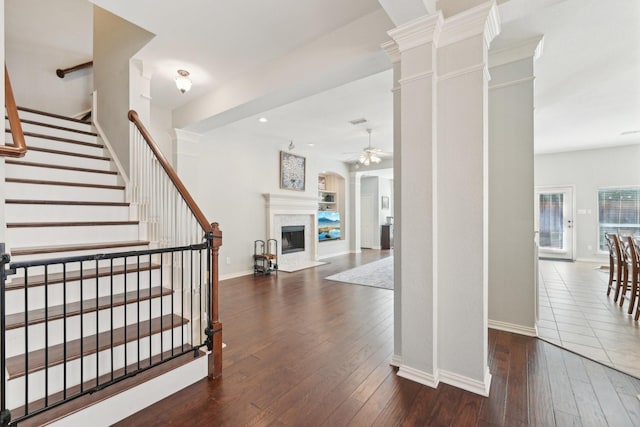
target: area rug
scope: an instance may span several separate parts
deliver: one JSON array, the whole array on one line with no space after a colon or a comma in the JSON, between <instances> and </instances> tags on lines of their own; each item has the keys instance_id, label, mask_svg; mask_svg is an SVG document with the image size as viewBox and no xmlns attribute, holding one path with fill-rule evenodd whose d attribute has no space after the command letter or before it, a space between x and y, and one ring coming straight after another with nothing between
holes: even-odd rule
<instances>
[{"instance_id":1,"label":"area rug","mask_svg":"<svg viewBox=\"0 0 640 427\"><path fill-rule=\"evenodd\" d=\"M326 277L325 279L335 281L368 286L394 290L393 275L393 256L376 261Z\"/></svg>"}]
</instances>

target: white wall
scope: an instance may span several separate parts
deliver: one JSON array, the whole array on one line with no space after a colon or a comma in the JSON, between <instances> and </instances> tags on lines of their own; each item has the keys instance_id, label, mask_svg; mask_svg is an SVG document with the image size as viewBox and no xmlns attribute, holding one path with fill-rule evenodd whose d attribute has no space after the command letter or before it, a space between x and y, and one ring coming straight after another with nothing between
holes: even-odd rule
<instances>
[{"instance_id":1,"label":"white wall","mask_svg":"<svg viewBox=\"0 0 640 427\"><path fill-rule=\"evenodd\" d=\"M69 0L23 0L7 2L5 12L6 52L5 59L12 83L17 105L70 116L89 110L92 104L93 74L90 68L67 75L63 80L55 75L56 69L74 66L92 60L92 30L93 6L89 1Z\"/></svg>"},{"instance_id":2,"label":"white wall","mask_svg":"<svg viewBox=\"0 0 640 427\"><path fill-rule=\"evenodd\" d=\"M249 135L241 135L228 126L202 135L197 142L177 142L177 172L210 222L218 222L223 233L223 244L220 251L220 277L225 278L251 272L254 240L267 238L265 202L263 193L297 194L307 197L317 197L317 175L323 171L336 173L348 180L348 169L344 163L314 156L311 151L296 150L295 153L306 157L306 189L303 193L279 189L279 174L280 150L285 148L289 141L275 140L266 140ZM318 245L319 257L348 252L349 243L347 230L344 239ZM347 207L343 225L348 224L349 211Z\"/></svg>"},{"instance_id":3,"label":"white wall","mask_svg":"<svg viewBox=\"0 0 640 427\"><path fill-rule=\"evenodd\" d=\"M173 130L172 125L172 114L171 110L152 104L151 105L151 121L149 127L151 134L161 151L175 169L173 142L172 141Z\"/></svg>"},{"instance_id":4,"label":"white wall","mask_svg":"<svg viewBox=\"0 0 640 427\"><path fill-rule=\"evenodd\" d=\"M130 106L130 60L137 51L153 38L153 34L105 10L95 6L94 11L94 78L95 88L98 95L96 116L99 123L109 139L116 154L125 170L129 172L129 122L126 117Z\"/></svg>"},{"instance_id":5,"label":"white wall","mask_svg":"<svg viewBox=\"0 0 640 427\"><path fill-rule=\"evenodd\" d=\"M640 186L640 168L637 164L640 160L640 145L633 145L609 148L576 151L552 154L539 154L535 156L535 186L575 186L575 208L574 225L576 244L576 259L589 260L597 259L603 261L607 259L607 255L603 253L598 253L598 217L597 192L599 188L608 187Z\"/></svg>"}]
</instances>

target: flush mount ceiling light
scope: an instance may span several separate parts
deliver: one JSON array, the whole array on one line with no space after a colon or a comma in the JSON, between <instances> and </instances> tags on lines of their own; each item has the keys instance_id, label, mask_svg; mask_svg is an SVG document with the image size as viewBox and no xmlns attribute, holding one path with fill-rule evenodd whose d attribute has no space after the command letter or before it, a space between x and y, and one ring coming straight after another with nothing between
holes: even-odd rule
<instances>
[{"instance_id":1,"label":"flush mount ceiling light","mask_svg":"<svg viewBox=\"0 0 640 427\"><path fill-rule=\"evenodd\" d=\"M268 119L266 117L262 117L258 119L259 122L264 123L268 122Z\"/></svg>"},{"instance_id":2,"label":"flush mount ceiling light","mask_svg":"<svg viewBox=\"0 0 640 427\"><path fill-rule=\"evenodd\" d=\"M192 82L189 77L190 73L185 70L177 70L178 75L175 79L176 85L179 91L184 94L190 90L192 86Z\"/></svg>"},{"instance_id":3,"label":"flush mount ceiling light","mask_svg":"<svg viewBox=\"0 0 640 427\"><path fill-rule=\"evenodd\" d=\"M366 129L369 136L369 142L368 147L364 148L362 154L360 155L359 162L364 165L368 166L372 163L380 163L381 161L380 155L384 152L378 148L371 148L371 129Z\"/></svg>"}]
</instances>

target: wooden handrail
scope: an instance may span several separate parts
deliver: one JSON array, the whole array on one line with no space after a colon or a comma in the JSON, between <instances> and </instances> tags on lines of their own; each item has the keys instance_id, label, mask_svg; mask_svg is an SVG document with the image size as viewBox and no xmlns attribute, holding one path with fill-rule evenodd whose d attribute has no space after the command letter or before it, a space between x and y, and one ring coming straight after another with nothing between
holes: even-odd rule
<instances>
[{"instance_id":1,"label":"wooden handrail","mask_svg":"<svg viewBox=\"0 0 640 427\"><path fill-rule=\"evenodd\" d=\"M128 118L137 128L165 171L202 228L206 232L212 232L212 227L182 182L179 178L174 170L157 146L150 134L141 122L137 113L134 109L128 112Z\"/></svg>"},{"instance_id":2,"label":"wooden handrail","mask_svg":"<svg viewBox=\"0 0 640 427\"><path fill-rule=\"evenodd\" d=\"M84 63L80 64L64 69L57 69L56 71L56 75L60 78L64 78L67 74L75 72L81 70L85 68L89 68L93 66L93 61L89 61Z\"/></svg>"},{"instance_id":3,"label":"wooden handrail","mask_svg":"<svg viewBox=\"0 0 640 427\"><path fill-rule=\"evenodd\" d=\"M22 157L27 153L27 148L15 100L6 65L5 66L5 103L7 116L9 121L13 144L11 145L0 145L0 156L11 157Z\"/></svg>"}]
</instances>

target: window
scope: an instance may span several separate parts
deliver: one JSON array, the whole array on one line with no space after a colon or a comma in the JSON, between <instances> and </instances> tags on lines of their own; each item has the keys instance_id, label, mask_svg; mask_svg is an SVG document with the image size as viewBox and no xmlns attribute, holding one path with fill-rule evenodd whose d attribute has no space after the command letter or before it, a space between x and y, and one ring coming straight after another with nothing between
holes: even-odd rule
<instances>
[{"instance_id":1,"label":"window","mask_svg":"<svg viewBox=\"0 0 640 427\"><path fill-rule=\"evenodd\" d=\"M622 235L636 235L640 234L640 187L629 187L625 188L619 188L601 189L598 193L599 225L599 249L602 251L608 251L604 235L606 233L616 233Z\"/></svg>"}]
</instances>

